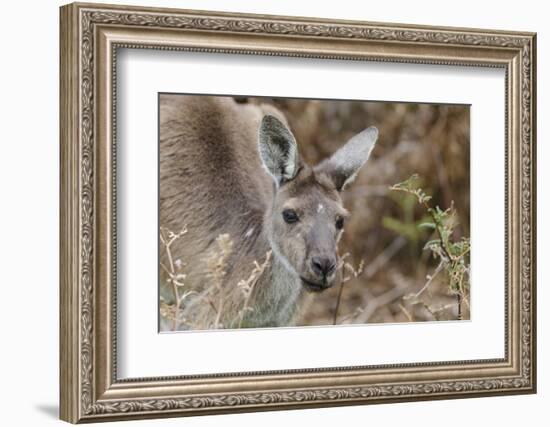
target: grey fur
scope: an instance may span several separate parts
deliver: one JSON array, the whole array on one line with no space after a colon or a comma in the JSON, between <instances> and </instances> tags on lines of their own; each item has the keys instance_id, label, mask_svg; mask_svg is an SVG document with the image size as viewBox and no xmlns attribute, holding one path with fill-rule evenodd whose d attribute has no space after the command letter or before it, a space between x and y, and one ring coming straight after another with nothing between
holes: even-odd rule
<instances>
[{"instance_id":1,"label":"grey fur","mask_svg":"<svg viewBox=\"0 0 550 427\"><path fill-rule=\"evenodd\" d=\"M272 251L272 262L256 283L249 303L253 310L246 315L244 325L250 327L291 325L303 290L309 286L303 279L326 288L337 282L337 274L332 273L323 279L315 275L311 268L312 256L336 257L336 246L341 233L334 225L336 216L346 216L337 186L326 169L317 171L300 162L296 142L281 112L269 105L237 104L231 98L199 96L160 95L160 222L162 226L176 232L186 226L188 233L172 245L172 254L184 262L185 281L199 296L186 301L184 316L195 324L212 325L212 310L204 298L209 289L207 259L217 245L216 238L221 234L229 234L234 245L218 297L226 301L221 323L229 328L243 302L242 293L236 284L250 276L254 261L262 263L268 252ZM353 137L347 150L332 157L328 164L343 166L357 173L358 166L346 158L346 153L366 159L363 150L357 150ZM289 207L300 213L300 222L287 225L280 213ZM171 293L161 270L161 293L169 302ZM166 262L166 254L161 252L161 262ZM279 186L273 185L274 178Z\"/></svg>"}]
</instances>

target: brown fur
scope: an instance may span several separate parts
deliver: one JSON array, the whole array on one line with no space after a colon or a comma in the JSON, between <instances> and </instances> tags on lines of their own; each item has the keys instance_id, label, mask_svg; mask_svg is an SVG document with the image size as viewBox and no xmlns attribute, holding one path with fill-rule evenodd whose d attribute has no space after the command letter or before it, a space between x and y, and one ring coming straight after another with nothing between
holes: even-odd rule
<instances>
[{"instance_id":1,"label":"brown fur","mask_svg":"<svg viewBox=\"0 0 550 427\"><path fill-rule=\"evenodd\" d=\"M273 107L265 105L237 104L232 98L199 96L160 95L160 222L162 226L176 232L186 226L188 233L174 244L171 252L185 263L186 282L200 293L208 288L207 259L217 246L216 237L228 233L234 245L227 267L220 296L227 300L221 322L226 328L235 316L243 298L236 284L250 275L254 261L263 262L268 252L273 251L273 260L256 283L250 304L253 310L246 317L245 326L281 326L290 324L305 280L315 282L319 280L310 266L313 256L336 256L336 246L341 233L334 225L336 216L347 216L329 169L322 165L314 169L301 163L294 179L278 187L264 168L258 152L258 130L263 117L267 115L275 116L286 125L283 115ZM206 325L212 325L212 309L199 297L186 308L185 315ZM287 224L280 213L290 207L301 216L297 224ZM325 288L337 281L337 273L324 278Z\"/></svg>"},{"instance_id":2,"label":"brown fur","mask_svg":"<svg viewBox=\"0 0 550 427\"><path fill-rule=\"evenodd\" d=\"M257 151L257 134L260 121L265 114L281 114L272 107L237 104L230 98L196 96L160 95L160 225L176 232L187 226L188 233L173 244L172 252L185 263L186 282L196 289L204 287L208 271L206 261L216 246L215 239L221 234L228 233L234 245L232 255L227 264L226 282L235 285L250 274L255 260L262 262L270 248L262 228L263 216L273 197L273 181L263 170ZM270 270L262 275L269 278ZM243 238L251 230L251 235ZM168 299L169 291L164 293Z\"/></svg>"}]
</instances>

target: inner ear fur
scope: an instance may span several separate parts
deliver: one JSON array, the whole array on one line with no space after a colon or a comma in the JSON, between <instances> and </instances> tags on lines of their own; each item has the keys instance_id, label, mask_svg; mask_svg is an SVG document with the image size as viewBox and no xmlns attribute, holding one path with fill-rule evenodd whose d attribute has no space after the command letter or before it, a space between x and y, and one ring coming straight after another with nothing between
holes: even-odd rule
<instances>
[{"instance_id":1,"label":"inner ear fur","mask_svg":"<svg viewBox=\"0 0 550 427\"><path fill-rule=\"evenodd\" d=\"M374 147L378 137L378 132L377 128L371 126L354 136L343 146L338 150L329 158L320 163L315 170L328 176L332 181L335 187L339 191L343 191L356 177L360 169L367 161Z\"/></svg>"}]
</instances>

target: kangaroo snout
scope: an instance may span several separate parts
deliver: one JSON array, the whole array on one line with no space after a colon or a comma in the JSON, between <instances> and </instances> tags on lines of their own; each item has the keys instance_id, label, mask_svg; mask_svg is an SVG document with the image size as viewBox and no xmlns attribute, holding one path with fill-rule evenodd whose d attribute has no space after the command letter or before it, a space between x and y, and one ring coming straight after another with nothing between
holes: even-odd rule
<instances>
[{"instance_id":1,"label":"kangaroo snout","mask_svg":"<svg viewBox=\"0 0 550 427\"><path fill-rule=\"evenodd\" d=\"M311 292L320 292L332 287L334 285L336 278L336 271L337 261L335 256L317 255L318 256L312 256L306 263L308 266L307 273L300 277L305 289Z\"/></svg>"},{"instance_id":2,"label":"kangaroo snout","mask_svg":"<svg viewBox=\"0 0 550 427\"><path fill-rule=\"evenodd\" d=\"M324 280L326 277L331 275L334 271L336 267L336 261L334 257L320 256L314 256L311 260L311 268L314 273L318 276Z\"/></svg>"}]
</instances>

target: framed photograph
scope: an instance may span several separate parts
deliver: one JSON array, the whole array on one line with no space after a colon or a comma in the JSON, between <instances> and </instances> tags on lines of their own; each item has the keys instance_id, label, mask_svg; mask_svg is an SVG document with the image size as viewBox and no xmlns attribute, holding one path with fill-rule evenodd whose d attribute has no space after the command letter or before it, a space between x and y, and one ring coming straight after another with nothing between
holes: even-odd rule
<instances>
[{"instance_id":1,"label":"framed photograph","mask_svg":"<svg viewBox=\"0 0 550 427\"><path fill-rule=\"evenodd\" d=\"M526 393L536 391L536 211L535 152L536 36L532 33L434 27L72 3L61 8L61 60L60 109L61 160L60 417L71 423Z\"/></svg>"}]
</instances>

